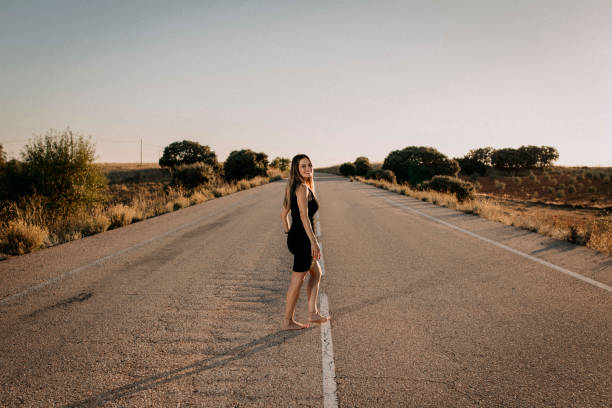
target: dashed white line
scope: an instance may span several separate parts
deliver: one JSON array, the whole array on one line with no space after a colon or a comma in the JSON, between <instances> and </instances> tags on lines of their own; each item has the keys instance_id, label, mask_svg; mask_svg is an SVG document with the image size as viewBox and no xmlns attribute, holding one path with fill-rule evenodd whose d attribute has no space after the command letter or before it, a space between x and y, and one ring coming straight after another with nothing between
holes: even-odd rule
<instances>
[{"instance_id":1,"label":"dashed white line","mask_svg":"<svg viewBox=\"0 0 612 408\"><path fill-rule=\"evenodd\" d=\"M322 362L323 386L323 404L324 408L335 408L338 406L336 390L335 371L335 367L333 355L333 346L331 332L331 327L329 321L321 325ZM320 293L320 311L322 315L329 315L328 299L326 293Z\"/></svg>"},{"instance_id":2,"label":"dashed white line","mask_svg":"<svg viewBox=\"0 0 612 408\"><path fill-rule=\"evenodd\" d=\"M335 374L335 367L333 355L333 347L330 321L321 324L322 367L323 393L323 408L337 408L338 404L337 400ZM329 309L328 298L326 294L321 292L319 298L319 311L324 316L329 315ZM320 242L321 254L320 261L322 277L325 273L322 246ZM317 214L317 236L320 237L321 233L319 220Z\"/></svg>"}]
</instances>

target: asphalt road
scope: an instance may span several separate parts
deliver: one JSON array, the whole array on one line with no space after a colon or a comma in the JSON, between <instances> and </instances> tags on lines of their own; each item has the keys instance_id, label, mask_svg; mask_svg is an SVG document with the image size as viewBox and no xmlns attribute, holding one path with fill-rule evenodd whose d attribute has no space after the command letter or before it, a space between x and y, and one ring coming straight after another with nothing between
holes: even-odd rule
<instances>
[{"instance_id":1,"label":"asphalt road","mask_svg":"<svg viewBox=\"0 0 612 408\"><path fill-rule=\"evenodd\" d=\"M0 263L0 406L166 406L170 407L323 406L321 326L290 332L279 330L292 263L279 217L285 181L278 181L138 223ZM510 406L602 407L611 405L612 307L611 292L543 264L528 255L607 285L612 285L612 257L558 241L330 175L316 174L325 273L319 290L329 298L337 403L342 407L399 406L417 407ZM297 319L306 319L305 284L297 306ZM428 217L462 228L458 230Z\"/></svg>"}]
</instances>

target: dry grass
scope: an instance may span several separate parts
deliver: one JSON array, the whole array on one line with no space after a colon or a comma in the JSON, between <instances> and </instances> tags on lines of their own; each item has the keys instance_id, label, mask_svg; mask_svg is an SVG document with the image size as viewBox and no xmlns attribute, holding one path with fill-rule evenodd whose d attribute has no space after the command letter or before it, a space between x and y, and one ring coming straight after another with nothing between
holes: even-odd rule
<instances>
[{"instance_id":1,"label":"dry grass","mask_svg":"<svg viewBox=\"0 0 612 408\"><path fill-rule=\"evenodd\" d=\"M0 252L11 255L24 254L41 247L52 246L104 231L111 228L122 227L131 223L204 202L212 199L257 186L279 179L284 174L274 168L270 177L257 177L228 184L220 184L209 189L201 188L190 191L177 187L170 187L165 183L155 178L161 174L135 177L129 173L153 170L160 170L157 165L146 166L119 164L105 164L107 171L123 172L121 177L117 176L115 183L111 182L109 186L109 199L102 206L62 216L53 213L45 208L41 199L35 196L18 203L11 203L0 209ZM138 179L146 180L141 182L134 181Z\"/></svg>"},{"instance_id":2,"label":"dry grass","mask_svg":"<svg viewBox=\"0 0 612 408\"><path fill-rule=\"evenodd\" d=\"M33 251L42 247L48 238L48 231L44 228L29 223L21 219L8 222L7 226L0 231L0 250L5 253L20 255Z\"/></svg>"},{"instance_id":3,"label":"dry grass","mask_svg":"<svg viewBox=\"0 0 612 408\"><path fill-rule=\"evenodd\" d=\"M134 221L139 219L141 215L137 208L136 208L122 204L118 204L108 208L107 213L110 219L111 227L115 228L125 226L130 224Z\"/></svg>"},{"instance_id":4,"label":"dry grass","mask_svg":"<svg viewBox=\"0 0 612 408\"><path fill-rule=\"evenodd\" d=\"M92 213L88 215L81 218L80 229L84 236L92 235L106 231L111 226L112 222L110 218L104 211L102 208L96 208Z\"/></svg>"},{"instance_id":5,"label":"dry grass","mask_svg":"<svg viewBox=\"0 0 612 408\"><path fill-rule=\"evenodd\" d=\"M535 208L525 205L510 205L502 201L486 198L477 198L473 200L459 202L454 195L428 191L416 191L405 185L393 184L385 181L369 180L358 176L350 180L356 180L401 194L467 213L478 215L482 217L539 233L553 238L587 246L595 250L606 253L612 253L612 217L608 214L600 214L590 211L580 211L569 209L559 209L543 206Z\"/></svg>"},{"instance_id":6,"label":"dry grass","mask_svg":"<svg viewBox=\"0 0 612 408\"><path fill-rule=\"evenodd\" d=\"M287 178L289 174L289 170L282 171L279 169L270 167L267 171L267 174L271 181L273 181L282 178Z\"/></svg>"}]
</instances>

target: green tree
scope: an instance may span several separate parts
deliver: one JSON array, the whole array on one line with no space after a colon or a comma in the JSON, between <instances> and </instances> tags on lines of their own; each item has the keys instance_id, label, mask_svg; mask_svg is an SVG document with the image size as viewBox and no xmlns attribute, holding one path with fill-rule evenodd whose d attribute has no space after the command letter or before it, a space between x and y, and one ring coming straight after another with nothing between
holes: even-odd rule
<instances>
[{"instance_id":1,"label":"green tree","mask_svg":"<svg viewBox=\"0 0 612 408\"><path fill-rule=\"evenodd\" d=\"M471 149L464 157L454 159L460 164L461 173L468 174L478 173L483 176L486 173L487 169L491 167L491 156L495 150L491 147L485 147L483 148Z\"/></svg>"},{"instance_id":2,"label":"green tree","mask_svg":"<svg viewBox=\"0 0 612 408\"><path fill-rule=\"evenodd\" d=\"M521 146L517 151L519 158L519 163L521 168L529 169L534 168L538 164L540 157L541 148L537 146L530 145L528 146Z\"/></svg>"},{"instance_id":3,"label":"green tree","mask_svg":"<svg viewBox=\"0 0 612 408\"><path fill-rule=\"evenodd\" d=\"M559 154L556 148L549 146L541 146L540 149L539 156L537 164L538 167L544 167L549 166L555 161L559 159Z\"/></svg>"},{"instance_id":4,"label":"green tree","mask_svg":"<svg viewBox=\"0 0 612 408\"><path fill-rule=\"evenodd\" d=\"M369 171L371 170L371 166L368 158L363 156L361 156L356 159L354 163L355 169L355 174L359 176L366 176Z\"/></svg>"},{"instance_id":5,"label":"green tree","mask_svg":"<svg viewBox=\"0 0 612 408\"><path fill-rule=\"evenodd\" d=\"M267 156L265 153L257 153L249 149L245 149L238 151L232 151L224 163L224 171L226 180L231 181L239 180L244 178L249 179L258 176L266 176L268 163Z\"/></svg>"},{"instance_id":6,"label":"green tree","mask_svg":"<svg viewBox=\"0 0 612 408\"><path fill-rule=\"evenodd\" d=\"M495 168L502 169L511 170L520 168L522 166L523 160L518 150L513 148L504 148L494 151L491 157L492 164Z\"/></svg>"},{"instance_id":7,"label":"green tree","mask_svg":"<svg viewBox=\"0 0 612 408\"><path fill-rule=\"evenodd\" d=\"M355 166L352 162L347 162L342 164L339 168L340 173L344 176L347 177L355 175Z\"/></svg>"},{"instance_id":8,"label":"green tree","mask_svg":"<svg viewBox=\"0 0 612 408\"><path fill-rule=\"evenodd\" d=\"M403 149L393 151L385 158L382 168L393 171L399 184L407 182L414 186L426 180L430 180L434 175L443 175L456 176L460 168L458 163L455 159L450 159L432 147L415 146L411 146Z\"/></svg>"},{"instance_id":9,"label":"green tree","mask_svg":"<svg viewBox=\"0 0 612 408\"><path fill-rule=\"evenodd\" d=\"M165 167L172 167L186 164L205 163L212 167L217 173L221 170L215 152L211 150L209 146L192 141L185 140L180 141L174 142L164 148L164 152L159 161L160 166Z\"/></svg>"},{"instance_id":10,"label":"green tree","mask_svg":"<svg viewBox=\"0 0 612 408\"><path fill-rule=\"evenodd\" d=\"M270 167L276 168L282 171L286 171L289 168L291 161L290 159L281 157L277 157L271 162Z\"/></svg>"},{"instance_id":11,"label":"green tree","mask_svg":"<svg viewBox=\"0 0 612 408\"><path fill-rule=\"evenodd\" d=\"M104 199L108 182L106 178L94 163L95 157L95 145L91 139L67 129L61 132L50 130L43 136L37 136L26 145L22 157L22 172L30 187L30 193L35 193L43 197L47 208L64 214L77 208L85 208L100 202Z\"/></svg>"}]
</instances>

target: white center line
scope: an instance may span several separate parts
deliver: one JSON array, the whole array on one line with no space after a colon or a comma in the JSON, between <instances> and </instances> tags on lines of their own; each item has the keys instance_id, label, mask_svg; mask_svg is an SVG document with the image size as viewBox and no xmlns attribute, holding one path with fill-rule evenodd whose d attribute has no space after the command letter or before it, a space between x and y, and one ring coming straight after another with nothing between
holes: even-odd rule
<instances>
[{"instance_id":1,"label":"white center line","mask_svg":"<svg viewBox=\"0 0 612 408\"><path fill-rule=\"evenodd\" d=\"M323 404L324 408L336 408L338 405L336 392L335 367L333 353L333 347L330 322L328 322L321 324L322 363L323 385ZM327 295L324 293L320 293L320 311L322 315L329 315L328 300Z\"/></svg>"},{"instance_id":2,"label":"white center line","mask_svg":"<svg viewBox=\"0 0 612 408\"><path fill-rule=\"evenodd\" d=\"M335 367L333 355L333 347L330 321L321 324L322 365L323 395L323 408L338 408L336 389L335 372ZM319 297L320 299L319 311L324 316L329 315L329 309L328 298L326 294L321 292ZM321 271L322 277L325 273L322 246L319 242L321 249L321 255L320 259ZM320 237L320 225L317 213L317 236Z\"/></svg>"}]
</instances>

